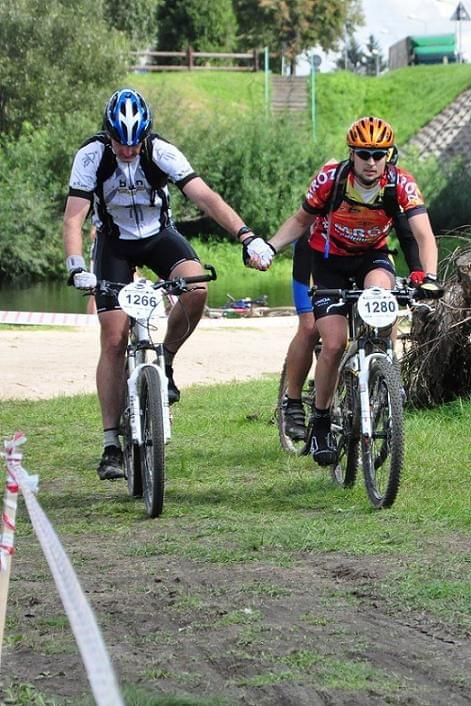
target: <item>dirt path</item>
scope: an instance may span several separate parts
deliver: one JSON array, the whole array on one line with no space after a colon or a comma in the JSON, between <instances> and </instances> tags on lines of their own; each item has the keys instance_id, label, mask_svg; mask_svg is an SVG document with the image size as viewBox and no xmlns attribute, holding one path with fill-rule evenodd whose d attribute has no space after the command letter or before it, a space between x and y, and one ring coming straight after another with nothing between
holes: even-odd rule
<instances>
[{"instance_id":1,"label":"dirt path","mask_svg":"<svg viewBox=\"0 0 471 706\"><path fill-rule=\"evenodd\" d=\"M91 393L95 391L95 371L99 350L98 326L69 329L30 329L18 328L1 332L0 361L1 378L0 385L0 399L44 399L65 394ZM279 372L291 337L296 329L297 317L284 317L252 319L204 319L189 341L182 348L175 362L175 378L179 387L183 388L193 384L205 384L260 377L265 374Z\"/></svg>"}]
</instances>

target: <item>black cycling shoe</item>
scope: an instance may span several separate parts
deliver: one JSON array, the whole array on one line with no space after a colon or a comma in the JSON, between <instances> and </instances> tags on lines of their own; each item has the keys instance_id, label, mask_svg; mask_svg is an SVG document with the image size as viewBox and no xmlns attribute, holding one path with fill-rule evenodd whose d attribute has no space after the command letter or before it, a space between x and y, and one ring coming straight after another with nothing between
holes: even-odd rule
<instances>
[{"instance_id":1,"label":"black cycling shoe","mask_svg":"<svg viewBox=\"0 0 471 706\"><path fill-rule=\"evenodd\" d=\"M180 392L175 383L173 377L173 369L171 365L166 365L165 368L166 376L168 380L168 396L169 406L180 400Z\"/></svg>"},{"instance_id":2,"label":"black cycling shoe","mask_svg":"<svg viewBox=\"0 0 471 706\"><path fill-rule=\"evenodd\" d=\"M112 445L104 448L103 454L97 470L100 480L112 480L126 477L125 476L123 466L123 455L121 449L116 446Z\"/></svg>"},{"instance_id":3,"label":"black cycling shoe","mask_svg":"<svg viewBox=\"0 0 471 706\"><path fill-rule=\"evenodd\" d=\"M321 466L327 466L335 464L337 457L337 450L334 437L330 430L330 425L328 426L319 426L318 428L314 428L312 437L311 450L312 457L317 464Z\"/></svg>"},{"instance_id":4,"label":"black cycling shoe","mask_svg":"<svg viewBox=\"0 0 471 706\"><path fill-rule=\"evenodd\" d=\"M284 414L284 428L286 435L294 441L304 441L306 438L307 431L305 423L305 414L303 406L301 402L286 401L285 405Z\"/></svg>"}]
</instances>

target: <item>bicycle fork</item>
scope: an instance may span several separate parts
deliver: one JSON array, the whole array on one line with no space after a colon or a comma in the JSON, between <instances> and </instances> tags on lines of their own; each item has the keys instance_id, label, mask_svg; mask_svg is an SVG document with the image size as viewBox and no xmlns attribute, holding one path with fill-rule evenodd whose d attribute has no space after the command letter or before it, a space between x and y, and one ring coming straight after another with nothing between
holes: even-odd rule
<instances>
[{"instance_id":1,"label":"bicycle fork","mask_svg":"<svg viewBox=\"0 0 471 706\"><path fill-rule=\"evenodd\" d=\"M367 355L364 348L360 347L357 354L357 372L359 392L360 417L361 427L361 433L363 438L367 443L371 440L373 432L368 382L371 363L376 359L381 358L385 358L389 360L388 354L375 352Z\"/></svg>"}]
</instances>

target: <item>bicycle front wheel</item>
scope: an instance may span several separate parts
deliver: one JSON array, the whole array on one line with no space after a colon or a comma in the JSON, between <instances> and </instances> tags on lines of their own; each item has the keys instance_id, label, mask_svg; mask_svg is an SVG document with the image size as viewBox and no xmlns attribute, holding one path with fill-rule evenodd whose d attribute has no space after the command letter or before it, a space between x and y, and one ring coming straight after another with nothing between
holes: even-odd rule
<instances>
[{"instance_id":1,"label":"bicycle front wheel","mask_svg":"<svg viewBox=\"0 0 471 706\"><path fill-rule=\"evenodd\" d=\"M302 455L307 453L309 449L308 438L292 438L286 431L286 421L285 414L288 384L286 370L286 360L285 360L280 377L276 415L280 444L285 451ZM302 391L301 400L304 408L306 423L310 419L312 412L312 407L315 394L314 382L313 378L309 377Z\"/></svg>"},{"instance_id":2,"label":"bicycle front wheel","mask_svg":"<svg viewBox=\"0 0 471 706\"><path fill-rule=\"evenodd\" d=\"M151 366L145 366L142 371L140 379L140 400L142 435L141 458L143 493L146 509L149 516L154 518L160 515L163 509L165 470L165 440L160 378L157 369Z\"/></svg>"},{"instance_id":3,"label":"bicycle front wheel","mask_svg":"<svg viewBox=\"0 0 471 706\"><path fill-rule=\"evenodd\" d=\"M368 388L372 433L371 439L362 438L362 462L366 488L370 500L376 508L389 507L394 503L399 489L404 452L403 409L401 390L401 380L397 368L386 358L378 358L372 362L369 373Z\"/></svg>"},{"instance_id":4,"label":"bicycle front wheel","mask_svg":"<svg viewBox=\"0 0 471 706\"><path fill-rule=\"evenodd\" d=\"M335 439L337 448L337 460L332 469L332 478L339 485L345 488L352 487L355 483L358 465L359 453L359 421L357 412L356 393L355 383L352 374L347 370L341 370L338 383L331 406L331 429Z\"/></svg>"}]
</instances>

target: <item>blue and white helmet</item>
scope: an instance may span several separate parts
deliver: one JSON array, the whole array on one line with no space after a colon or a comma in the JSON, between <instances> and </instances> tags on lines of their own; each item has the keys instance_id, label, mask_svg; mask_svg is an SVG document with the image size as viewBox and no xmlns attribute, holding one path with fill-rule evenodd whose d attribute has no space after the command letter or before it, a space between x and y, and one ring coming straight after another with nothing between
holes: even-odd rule
<instances>
[{"instance_id":1,"label":"blue and white helmet","mask_svg":"<svg viewBox=\"0 0 471 706\"><path fill-rule=\"evenodd\" d=\"M111 97L106 105L104 119L104 128L110 136L122 145L131 146L135 146L142 142L149 133L152 126L152 118L150 110L142 96L136 91L132 89L122 89L115 92Z\"/></svg>"}]
</instances>

